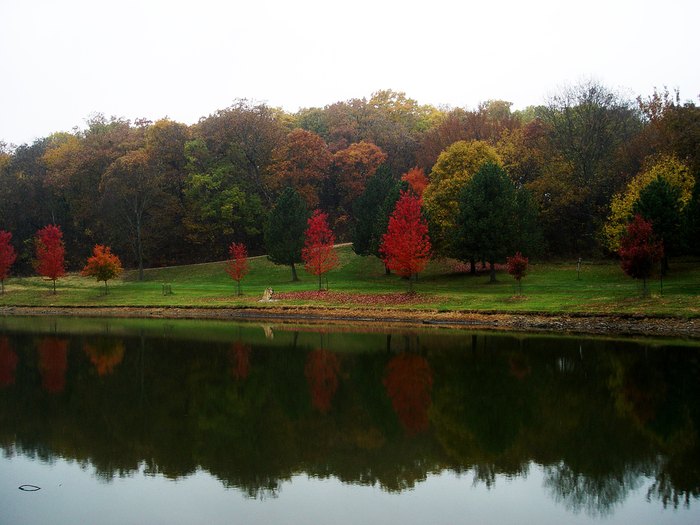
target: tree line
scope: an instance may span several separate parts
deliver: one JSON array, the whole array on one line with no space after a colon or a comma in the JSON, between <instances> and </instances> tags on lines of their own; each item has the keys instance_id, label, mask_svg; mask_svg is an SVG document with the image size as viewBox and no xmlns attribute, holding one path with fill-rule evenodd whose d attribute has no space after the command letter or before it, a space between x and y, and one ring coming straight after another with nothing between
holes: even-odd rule
<instances>
[{"instance_id":1,"label":"tree line","mask_svg":"<svg viewBox=\"0 0 700 525\"><path fill-rule=\"evenodd\" d=\"M288 187L300 195L308 209L323 211L338 241L353 240L356 252L375 255L400 192L408 189L421 196L434 254L487 262L505 257L498 245L560 256L593 256L616 252L627 224L640 209L639 201L647 193L645 218L664 225L663 242L671 255L695 250L700 221L699 189L696 182L700 161L700 108L665 90L632 101L597 83L587 82L563 90L542 105L515 112L507 101L488 101L473 109L432 107L390 90L375 92L370 98L354 99L292 113L242 99L190 126L166 119L153 122L95 115L87 121L85 129L56 133L25 145L0 147L0 229L13 232L17 272L30 272L35 232L51 223L62 226L69 268L79 268L95 245L109 245L128 265L137 268L224 259L232 242L245 244L251 254L269 253L264 231L272 210ZM482 236L498 237L507 222L528 226L508 233L509 241L474 239L473 225L486 213L494 215ZM494 165L489 183L465 196L467 184L486 163ZM493 185L499 183L513 209L507 214L492 202ZM460 210L465 199L472 203L474 217Z\"/></svg>"}]
</instances>

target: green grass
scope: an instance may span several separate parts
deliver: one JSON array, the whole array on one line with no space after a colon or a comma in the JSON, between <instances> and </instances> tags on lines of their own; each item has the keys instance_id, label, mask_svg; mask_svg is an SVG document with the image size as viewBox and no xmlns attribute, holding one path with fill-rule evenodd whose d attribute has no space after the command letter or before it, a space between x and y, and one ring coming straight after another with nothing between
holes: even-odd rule
<instances>
[{"instance_id":1,"label":"green grass","mask_svg":"<svg viewBox=\"0 0 700 525\"><path fill-rule=\"evenodd\" d=\"M446 261L432 262L414 286L419 302L398 306L379 304L375 308L533 312L668 315L700 318L700 264L696 261L673 261L671 271L664 281L662 294L658 279L649 282L650 297L641 298L641 284L625 276L615 262L603 262L584 265L578 280L575 263L534 263L523 281L523 297L518 297L515 282L507 273L498 273L499 283L489 284L487 275L472 276L454 273L452 264ZM109 283L109 293L104 295L104 284L73 274L58 280L58 294L52 294L52 283L37 277L7 279L5 295L0 295L0 306L148 306L213 308L242 306L265 307L258 300L267 286L278 292L318 289L317 278L305 273L302 266L298 267L300 282L291 282L290 268L274 265L262 257L250 260L251 271L242 282L243 296L237 298L235 284L224 271L224 262L146 270L144 281L138 282L134 271L126 272L121 279ZM331 291L369 294L406 292L407 283L393 275L386 276L381 262L373 257L357 257L348 245L338 249L342 267L327 274ZM285 300L271 305L316 305L366 308L365 304L347 304L315 301ZM162 286L165 282L171 286L174 295L162 295Z\"/></svg>"}]
</instances>

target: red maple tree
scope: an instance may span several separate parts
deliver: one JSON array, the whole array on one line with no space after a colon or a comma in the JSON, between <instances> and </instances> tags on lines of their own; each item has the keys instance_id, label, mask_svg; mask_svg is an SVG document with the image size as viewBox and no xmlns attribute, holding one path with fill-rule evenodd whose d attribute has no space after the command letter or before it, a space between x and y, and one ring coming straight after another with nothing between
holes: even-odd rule
<instances>
[{"instance_id":1,"label":"red maple tree","mask_svg":"<svg viewBox=\"0 0 700 525\"><path fill-rule=\"evenodd\" d=\"M53 292L56 293L56 280L65 275L65 249L62 237L63 235L60 226L52 225L48 225L37 232L36 243L36 259L35 264L37 272L41 275L53 281Z\"/></svg>"},{"instance_id":2,"label":"red maple tree","mask_svg":"<svg viewBox=\"0 0 700 525\"><path fill-rule=\"evenodd\" d=\"M409 290L412 290L412 277L424 269L430 259L431 245L428 233L427 223L421 214L421 199L409 192L402 192L389 221L387 232L383 235L380 253L386 266L400 276L409 279Z\"/></svg>"},{"instance_id":3,"label":"red maple tree","mask_svg":"<svg viewBox=\"0 0 700 525\"><path fill-rule=\"evenodd\" d=\"M305 235L305 242L302 252L302 258L305 263L305 269L313 275L317 275L319 279L319 290L322 290L322 275L338 266L338 258L337 254L334 250L335 237L333 233L330 229L327 222L327 215L319 210L315 210L312 216L308 220L308 225Z\"/></svg>"},{"instance_id":4,"label":"red maple tree","mask_svg":"<svg viewBox=\"0 0 700 525\"><path fill-rule=\"evenodd\" d=\"M229 248L229 253L230 259L228 260L225 268L230 277L237 282L237 295L241 296L240 282L247 273L248 269L247 248L243 243L238 243L232 242Z\"/></svg>"},{"instance_id":5,"label":"red maple tree","mask_svg":"<svg viewBox=\"0 0 700 525\"><path fill-rule=\"evenodd\" d=\"M627 229L620 241L619 254L623 271L633 279L643 279L643 292L646 296L647 290L646 281L651 275L656 264L663 258L664 250L662 242L656 238L651 223L645 219L638 213L628 225Z\"/></svg>"},{"instance_id":6,"label":"red maple tree","mask_svg":"<svg viewBox=\"0 0 700 525\"><path fill-rule=\"evenodd\" d=\"M518 251L513 257L507 257L507 265L508 273L512 275L516 280L518 284L520 294L522 294L522 289L521 280L526 274L528 268L529 260Z\"/></svg>"},{"instance_id":7,"label":"red maple tree","mask_svg":"<svg viewBox=\"0 0 700 525\"><path fill-rule=\"evenodd\" d=\"M8 275L9 269L16 259L16 254L14 248L11 243L12 233L0 230L0 288L4 295L4 281Z\"/></svg>"},{"instance_id":8,"label":"red maple tree","mask_svg":"<svg viewBox=\"0 0 700 525\"><path fill-rule=\"evenodd\" d=\"M102 280L105 284L105 294L108 293L107 281L120 275L122 271L122 266L119 257L111 253L111 247L101 245L97 244L93 250L93 255L87 261L86 265L81 272L83 276L95 277L98 282Z\"/></svg>"}]
</instances>

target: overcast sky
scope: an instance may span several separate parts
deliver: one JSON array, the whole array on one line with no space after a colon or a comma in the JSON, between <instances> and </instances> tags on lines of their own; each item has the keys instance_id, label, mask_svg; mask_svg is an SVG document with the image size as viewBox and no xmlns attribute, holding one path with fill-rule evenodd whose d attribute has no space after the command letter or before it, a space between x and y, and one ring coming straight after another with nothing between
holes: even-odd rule
<instances>
[{"instance_id":1,"label":"overcast sky","mask_svg":"<svg viewBox=\"0 0 700 525\"><path fill-rule=\"evenodd\" d=\"M402 1L364 0L248 0L244 2L205 0L0 0L0 141L18 144L84 124L89 115L96 112L133 119L167 117L190 124L239 98L249 98L291 111L369 95L382 88L402 91L419 103L471 107L489 99L505 99L518 108L540 103L566 85L592 78L632 98L651 94L654 87L680 88L681 98L697 101L700 94L700 41L697 28L700 17L700 0L586 0Z\"/></svg>"}]
</instances>

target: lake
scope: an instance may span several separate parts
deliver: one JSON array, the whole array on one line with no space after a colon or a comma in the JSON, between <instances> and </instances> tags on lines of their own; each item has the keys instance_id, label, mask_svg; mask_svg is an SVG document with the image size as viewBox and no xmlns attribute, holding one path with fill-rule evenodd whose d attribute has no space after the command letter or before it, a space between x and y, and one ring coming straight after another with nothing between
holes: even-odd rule
<instances>
[{"instance_id":1,"label":"lake","mask_svg":"<svg viewBox=\"0 0 700 525\"><path fill-rule=\"evenodd\" d=\"M374 523L421 524L700 523L700 342L682 340L603 338L467 331L244 324L215 321L171 321L0 317L0 524L251 523Z\"/></svg>"}]
</instances>

